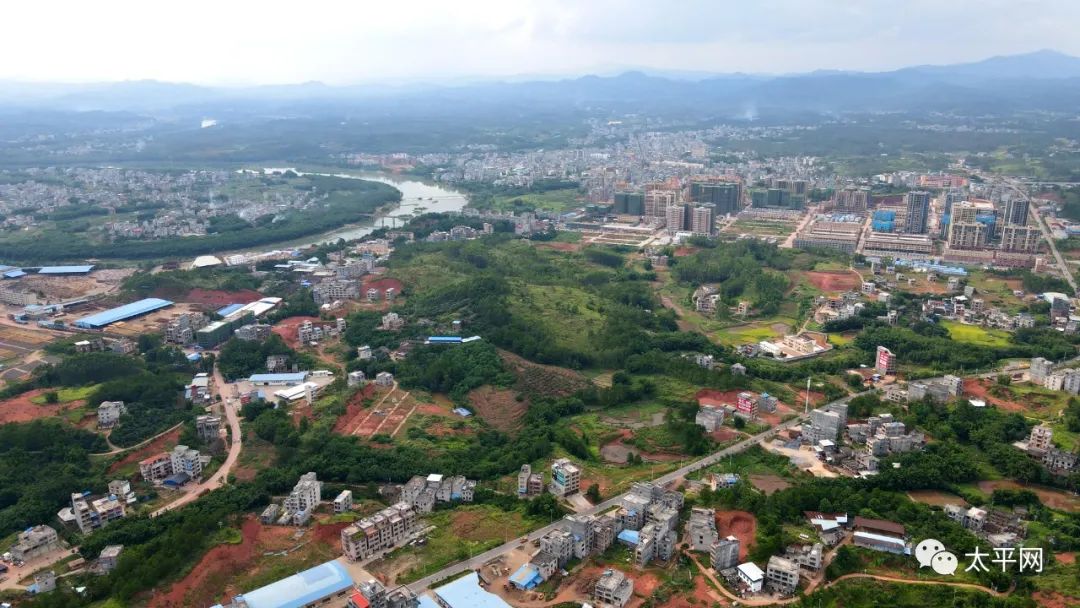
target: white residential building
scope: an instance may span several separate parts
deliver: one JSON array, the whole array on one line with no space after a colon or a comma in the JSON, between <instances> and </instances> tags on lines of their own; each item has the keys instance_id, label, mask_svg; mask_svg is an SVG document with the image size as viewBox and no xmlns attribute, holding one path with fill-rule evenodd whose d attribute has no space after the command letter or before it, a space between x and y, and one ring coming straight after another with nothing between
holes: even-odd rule
<instances>
[{"instance_id":1,"label":"white residential building","mask_svg":"<svg viewBox=\"0 0 1080 608\"><path fill-rule=\"evenodd\" d=\"M97 412L99 428L110 428L119 422L120 417L128 412L123 401L103 401L98 407Z\"/></svg>"},{"instance_id":2,"label":"white residential building","mask_svg":"<svg viewBox=\"0 0 1080 608\"><path fill-rule=\"evenodd\" d=\"M551 468L552 476L549 488L552 494L556 496L561 497L576 493L580 490L581 469L567 459L563 458L554 461Z\"/></svg>"}]
</instances>

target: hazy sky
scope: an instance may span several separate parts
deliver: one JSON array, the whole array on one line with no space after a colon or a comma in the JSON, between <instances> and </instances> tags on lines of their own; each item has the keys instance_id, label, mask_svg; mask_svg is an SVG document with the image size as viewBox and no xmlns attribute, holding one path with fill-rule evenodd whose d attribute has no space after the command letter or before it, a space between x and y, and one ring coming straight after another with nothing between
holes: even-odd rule
<instances>
[{"instance_id":1,"label":"hazy sky","mask_svg":"<svg viewBox=\"0 0 1080 608\"><path fill-rule=\"evenodd\" d=\"M518 75L575 75L635 68L724 72L792 72L826 68L876 70L926 63L950 63L1047 48L1079 55L1080 0L382 0L323 1L231 0L164 2L149 0L42 0L5 5L0 35L0 79L74 81L152 79L217 84L289 83L316 80L337 84L384 80L396 81Z\"/></svg>"}]
</instances>

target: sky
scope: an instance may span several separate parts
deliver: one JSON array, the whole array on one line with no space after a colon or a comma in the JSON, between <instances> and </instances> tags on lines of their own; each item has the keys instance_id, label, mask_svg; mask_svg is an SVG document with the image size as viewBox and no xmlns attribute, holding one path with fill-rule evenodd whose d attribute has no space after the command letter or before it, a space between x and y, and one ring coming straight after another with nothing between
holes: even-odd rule
<instances>
[{"instance_id":1,"label":"sky","mask_svg":"<svg viewBox=\"0 0 1080 608\"><path fill-rule=\"evenodd\" d=\"M1080 37L1074 34L1080 19L1080 2L1069 0L428 0L369 1L189 0L180 3L139 0L45 0L8 3L0 32L0 79L41 82L88 82L150 79L218 85L278 84L317 81L335 85L377 82L449 81L467 79L608 74L630 69L665 71L787 73L826 69L880 71L912 65L955 63L1049 48L1080 56Z\"/></svg>"}]
</instances>

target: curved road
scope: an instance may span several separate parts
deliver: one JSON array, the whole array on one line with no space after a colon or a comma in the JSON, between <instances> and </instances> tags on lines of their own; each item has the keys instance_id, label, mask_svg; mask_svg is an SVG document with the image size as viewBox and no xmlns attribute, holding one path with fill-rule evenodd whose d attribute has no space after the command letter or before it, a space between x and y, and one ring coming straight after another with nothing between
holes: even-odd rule
<instances>
[{"instance_id":1,"label":"curved road","mask_svg":"<svg viewBox=\"0 0 1080 608\"><path fill-rule=\"evenodd\" d=\"M112 448L110 451L98 453L91 453L90 456L106 456L113 455L140 448L169 433L182 426L185 423L181 422L149 438L129 447L118 447L110 441L108 435L104 436L108 445Z\"/></svg>"},{"instance_id":2,"label":"curved road","mask_svg":"<svg viewBox=\"0 0 1080 608\"><path fill-rule=\"evenodd\" d=\"M219 488L225 484L232 469L238 460L242 447L242 436L239 418L237 412L237 406L225 400L221 392L226 382L215 365L213 373L213 384L212 393L216 395L222 406L229 425L231 442L228 454L225 461L217 472L210 478L190 488L178 499L151 513L151 518L170 510L181 507L195 500L204 493Z\"/></svg>"}]
</instances>

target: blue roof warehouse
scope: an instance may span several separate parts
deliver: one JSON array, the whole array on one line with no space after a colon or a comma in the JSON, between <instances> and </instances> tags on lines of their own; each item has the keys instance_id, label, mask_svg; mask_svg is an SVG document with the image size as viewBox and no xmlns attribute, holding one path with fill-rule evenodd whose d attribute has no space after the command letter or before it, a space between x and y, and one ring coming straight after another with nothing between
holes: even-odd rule
<instances>
[{"instance_id":1,"label":"blue roof warehouse","mask_svg":"<svg viewBox=\"0 0 1080 608\"><path fill-rule=\"evenodd\" d=\"M75 265L73 266L50 266L42 267L38 270L38 274L45 275L81 275L88 274L93 270L94 266L92 265Z\"/></svg>"},{"instance_id":2,"label":"blue roof warehouse","mask_svg":"<svg viewBox=\"0 0 1080 608\"><path fill-rule=\"evenodd\" d=\"M236 597L230 606L246 606L246 608L299 608L325 602L336 597L344 597L353 587L353 582L349 574L341 564L335 561L330 561ZM222 608L220 604L213 608Z\"/></svg>"},{"instance_id":3,"label":"blue roof warehouse","mask_svg":"<svg viewBox=\"0 0 1080 608\"><path fill-rule=\"evenodd\" d=\"M101 329L113 323L137 317L173 305L173 302L157 298L148 298L78 319L72 324L77 327L87 329Z\"/></svg>"}]
</instances>

